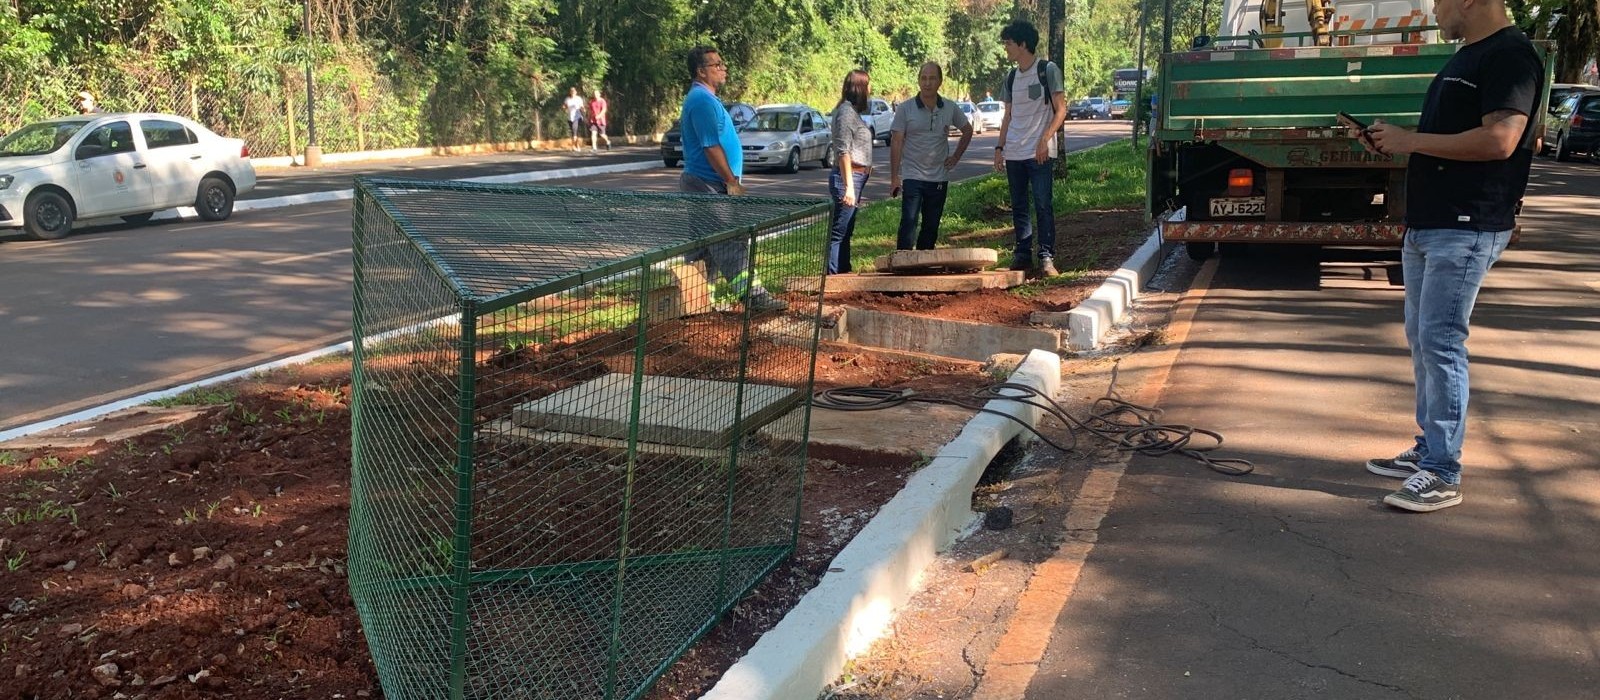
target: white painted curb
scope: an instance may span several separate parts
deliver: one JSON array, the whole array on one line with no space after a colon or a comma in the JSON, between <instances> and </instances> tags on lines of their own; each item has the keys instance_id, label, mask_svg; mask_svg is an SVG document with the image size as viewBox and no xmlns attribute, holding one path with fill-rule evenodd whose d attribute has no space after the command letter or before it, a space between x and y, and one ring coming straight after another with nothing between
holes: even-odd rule
<instances>
[{"instance_id":1,"label":"white painted curb","mask_svg":"<svg viewBox=\"0 0 1600 700\"><path fill-rule=\"evenodd\" d=\"M648 170L663 167L659 160L647 160L607 165L520 172L458 179L452 181L463 182L504 184L532 182ZM353 199L353 188L241 201L236 201L233 211L253 211ZM180 207L156 213L151 220L192 219L198 215L193 207Z\"/></svg>"},{"instance_id":2,"label":"white painted curb","mask_svg":"<svg viewBox=\"0 0 1600 700\"><path fill-rule=\"evenodd\" d=\"M1127 315L1144 285L1155 273L1162 259L1163 243L1158 226L1120 269L1110 275L1091 295L1068 312L1067 346L1074 351L1096 350L1109 329Z\"/></svg>"},{"instance_id":3,"label":"white painted curb","mask_svg":"<svg viewBox=\"0 0 1600 700\"><path fill-rule=\"evenodd\" d=\"M822 689L842 672L846 660L863 651L886 631L896 612L919 589L920 575L944 550L972 526L976 517L970 508L972 492L981 474L1003 445L1024 431L1016 422L981 412L892 498L831 562L830 572L739 660L701 700L815 700ZM1050 397L1060 389L1060 357L1052 352L1034 349L1012 375L1010 381L1029 385ZM986 407L1037 425L1043 411L1017 402L993 400Z\"/></svg>"}]
</instances>

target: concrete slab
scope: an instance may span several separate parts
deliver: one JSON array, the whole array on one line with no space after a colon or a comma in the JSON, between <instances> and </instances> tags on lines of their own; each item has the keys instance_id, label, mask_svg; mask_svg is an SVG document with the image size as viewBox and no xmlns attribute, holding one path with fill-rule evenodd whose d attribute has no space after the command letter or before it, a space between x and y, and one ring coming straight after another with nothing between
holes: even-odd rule
<instances>
[{"instance_id":1,"label":"concrete slab","mask_svg":"<svg viewBox=\"0 0 1600 700\"><path fill-rule=\"evenodd\" d=\"M480 434L500 437L528 444L542 444L577 445L605 450L627 451L628 440L565 432L550 431L519 426L507 418L485 424L480 430ZM639 452L658 455L685 456L711 460L727 458L729 452L723 449L693 447L682 445L641 441L636 445Z\"/></svg>"},{"instance_id":2,"label":"concrete slab","mask_svg":"<svg viewBox=\"0 0 1600 700\"><path fill-rule=\"evenodd\" d=\"M917 352L983 362L996 353L1025 354L1036 349L1055 352L1062 348L1062 332L1048 329L1016 328L972 322L948 320L891 312L860 309L849 309L841 340L859 345Z\"/></svg>"},{"instance_id":3,"label":"concrete slab","mask_svg":"<svg viewBox=\"0 0 1600 700\"><path fill-rule=\"evenodd\" d=\"M978 291L984 289L1008 289L1025 283L1025 271L998 270L959 274L931 275L902 275L886 273L849 273L826 276L826 294L859 292L906 293L952 293ZM790 291L817 292L824 280L816 277L792 277L785 280L786 289Z\"/></svg>"},{"instance_id":4,"label":"concrete slab","mask_svg":"<svg viewBox=\"0 0 1600 700\"><path fill-rule=\"evenodd\" d=\"M865 414L860 412L817 409L811 411L808 454L812 457L848 463L881 463L885 458L912 463L930 458L960 433L965 424L977 412L951 405L914 402Z\"/></svg>"},{"instance_id":5,"label":"concrete slab","mask_svg":"<svg viewBox=\"0 0 1600 700\"><path fill-rule=\"evenodd\" d=\"M732 382L646 375L640 388L637 429L640 441L697 447L720 447L735 437L734 408L740 384ZM522 427L627 440L633 413L633 376L614 372L512 409L512 421ZM743 387L742 423L747 431L764 424L793 408L804 397L792 388L747 383Z\"/></svg>"},{"instance_id":6,"label":"concrete slab","mask_svg":"<svg viewBox=\"0 0 1600 700\"><path fill-rule=\"evenodd\" d=\"M878 271L899 274L932 274L980 271L998 263L998 251L986 248L949 248L930 250L898 250L875 259L875 266Z\"/></svg>"},{"instance_id":7,"label":"concrete slab","mask_svg":"<svg viewBox=\"0 0 1600 700\"><path fill-rule=\"evenodd\" d=\"M46 447L73 448L90 446L101 440L115 442L174 426L213 410L215 406L198 406L160 407L138 406L113 412L91 421L67 424L0 443L0 449L34 449Z\"/></svg>"}]
</instances>

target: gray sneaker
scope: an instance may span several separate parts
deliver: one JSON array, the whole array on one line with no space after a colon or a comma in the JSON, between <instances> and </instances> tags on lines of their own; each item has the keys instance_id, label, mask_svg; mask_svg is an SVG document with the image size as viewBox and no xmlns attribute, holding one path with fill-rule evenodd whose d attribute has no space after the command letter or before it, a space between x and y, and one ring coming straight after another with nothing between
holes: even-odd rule
<instances>
[{"instance_id":1,"label":"gray sneaker","mask_svg":"<svg viewBox=\"0 0 1600 700\"><path fill-rule=\"evenodd\" d=\"M1369 472L1383 476L1398 478L1408 478L1420 470L1417 463L1422 456L1414 450L1407 450L1392 458L1375 458L1367 461L1366 467Z\"/></svg>"},{"instance_id":2,"label":"gray sneaker","mask_svg":"<svg viewBox=\"0 0 1600 700\"><path fill-rule=\"evenodd\" d=\"M1431 472L1423 470L1415 473L1404 481L1400 489L1384 497L1383 502L1391 506L1415 512L1429 512L1458 505L1462 502L1461 486L1447 484L1439 477Z\"/></svg>"},{"instance_id":3,"label":"gray sneaker","mask_svg":"<svg viewBox=\"0 0 1600 700\"><path fill-rule=\"evenodd\" d=\"M1053 263L1053 259L1048 257L1040 258L1039 273L1040 278L1046 278L1058 276L1059 272Z\"/></svg>"}]
</instances>

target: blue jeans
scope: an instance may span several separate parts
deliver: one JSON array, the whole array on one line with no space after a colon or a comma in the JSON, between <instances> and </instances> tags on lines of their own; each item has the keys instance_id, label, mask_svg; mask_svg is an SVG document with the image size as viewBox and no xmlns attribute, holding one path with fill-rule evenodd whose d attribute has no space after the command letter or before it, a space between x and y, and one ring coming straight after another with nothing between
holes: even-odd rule
<instances>
[{"instance_id":1,"label":"blue jeans","mask_svg":"<svg viewBox=\"0 0 1600 700\"><path fill-rule=\"evenodd\" d=\"M857 206L845 206L842 201L845 193L844 182L840 171L836 169L829 176L829 192L833 202L825 274L848 273L852 271L851 258L851 242L863 191L868 178L867 173L853 169L852 176Z\"/></svg>"},{"instance_id":2,"label":"blue jeans","mask_svg":"<svg viewBox=\"0 0 1600 700\"><path fill-rule=\"evenodd\" d=\"M931 250L935 247L940 221L946 203L948 182L907 179L902 182L902 206L897 238L897 250Z\"/></svg>"},{"instance_id":3,"label":"blue jeans","mask_svg":"<svg viewBox=\"0 0 1600 700\"><path fill-rule=\"evenodd\" d=\"M1032 211L1038 221L1038 256L1042 259L1053 258L1055 243L1052 188L1053 182L1053 157L1041 164L1031 158L1024 160L1007 160L1006 165L1015 234L1014 261L1031 262L1033 258L1033 227L1030 223L1028 201L1030 189L1033 197Z\"/></svg>"},{"instance_id":4,"label":"blue jeans","mask_svg":"<svg viewBox=\"0 0 1600 700\"><path fill-rule=\"evenodd\" d=\"M1490 232L1450 229L1408 229L1403 240L1402 261L1405 290L1405 331L1412 358L1416 390L1416 422L1422 433L1415 438L1415 450L1422 456L1418 464L1450 484L1459 484L1461 467L1459 460L1464 438L1469 392L1467 340L1469 319L1486 272L1505 250L1512 231Z\"/></svg>"}]
</instances>

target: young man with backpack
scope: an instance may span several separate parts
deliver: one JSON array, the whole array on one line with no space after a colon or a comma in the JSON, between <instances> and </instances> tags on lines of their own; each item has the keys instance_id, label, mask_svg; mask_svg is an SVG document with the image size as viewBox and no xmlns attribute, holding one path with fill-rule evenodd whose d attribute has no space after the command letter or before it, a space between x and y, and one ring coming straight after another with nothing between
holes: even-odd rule
<instances>
[{"instance_id":1,"label":"young man with backpack","mask_svg":"<svg viewBox=\"0 0 1600 700\"><path fill-rule=\"evenodd\" d=\"M1008 58L1015 64L1000 88L1000 100L1005 106L994 161L995 170L1007 173L1015 234L1012 270L1035 270L1039 277L1056 276L1058 272L1053 263L1055 240L1052 186L1054 160L1057 156L1054 134L1061 130L1066 114L1063 80L1059 66L1036 57L1039 33L1031 23L1019 20L1005 26L1000 35ZM1032 213L1037 220L1037 265L1034 264L1034 227L1030 221L1029 192L1033 199Z\"/></svg>"}]
</instances>

